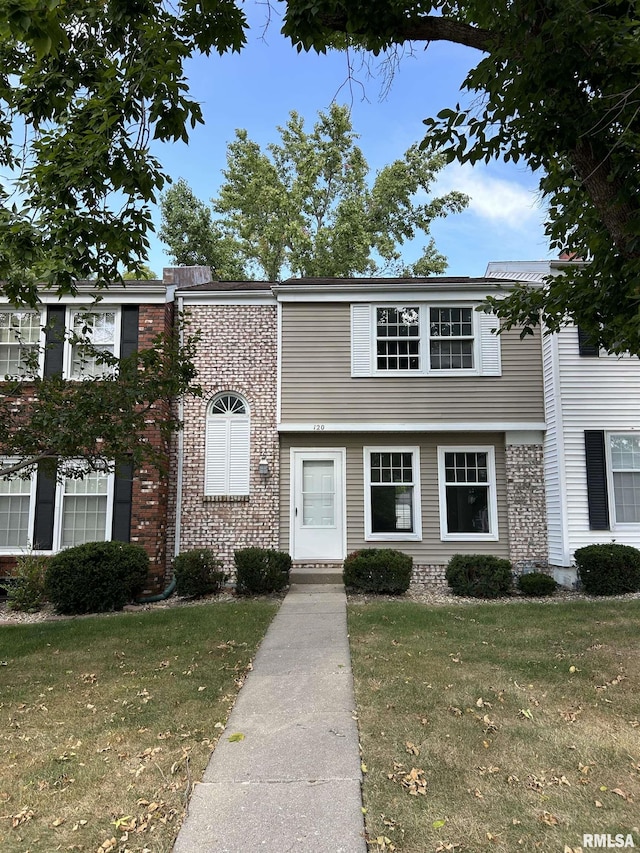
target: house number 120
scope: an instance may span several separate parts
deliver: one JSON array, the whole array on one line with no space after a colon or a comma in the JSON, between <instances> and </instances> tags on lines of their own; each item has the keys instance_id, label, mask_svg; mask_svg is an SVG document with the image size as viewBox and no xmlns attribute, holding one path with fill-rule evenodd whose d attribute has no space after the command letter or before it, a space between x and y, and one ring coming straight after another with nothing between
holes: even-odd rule
<instances>
[{"instance_id":1,"label":"house number 120","mask_svg":"<svg viewBox=\"0 0 640 853\"><path fill-rule=\"evenodd\" d=\"M316 431L322 431L325 429L325 425L323 424L314 424L313 426L313 430Z\"/></svg>"}]
</instances>

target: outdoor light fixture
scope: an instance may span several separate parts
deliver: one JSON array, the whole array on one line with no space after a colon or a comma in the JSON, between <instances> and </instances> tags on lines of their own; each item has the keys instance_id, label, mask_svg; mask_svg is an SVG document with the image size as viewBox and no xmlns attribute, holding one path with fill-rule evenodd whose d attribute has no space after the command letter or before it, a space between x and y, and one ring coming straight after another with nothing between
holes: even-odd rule
<instances>
[{"instance_id":1,"label":"outdoor light fixture","mask_svg":"<svg viewBox=\"0 0 640 853\"><path fill-rule=\"evenodd\" d=\"M261 476L265 477L269 475L269 465L266 459L262 458L259 462L258 467L258 472Z\"/></svg>"}]
</instances>

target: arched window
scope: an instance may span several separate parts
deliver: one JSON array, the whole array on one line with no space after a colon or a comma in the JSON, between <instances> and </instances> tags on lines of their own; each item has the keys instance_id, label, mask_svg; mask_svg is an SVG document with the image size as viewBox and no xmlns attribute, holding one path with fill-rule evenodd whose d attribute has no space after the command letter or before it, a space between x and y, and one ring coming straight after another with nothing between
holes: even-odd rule
<instances>
[{"instance_id":1,"label":"arched window","mask_svg":"<svg viewBox=\"0 0 640 853\"><path fill-rule=\"evenodd\" d=\"M208 409L206 423L205 470L205 495L218 496L236 496L249 494L250 469L249 464L250 422L248 406L244 399L235 393L225 392L214 397Z\"/></svg>"}]
</instances>

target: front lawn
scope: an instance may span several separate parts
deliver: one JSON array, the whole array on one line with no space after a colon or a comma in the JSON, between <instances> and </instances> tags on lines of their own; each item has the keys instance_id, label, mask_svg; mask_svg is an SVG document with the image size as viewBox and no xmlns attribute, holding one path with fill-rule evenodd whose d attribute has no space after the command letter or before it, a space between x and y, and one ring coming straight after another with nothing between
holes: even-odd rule
<instances>
[{"instance_id":1,"label":"front lawn","mask_svg":"<svg viewBox=\"0 0 640 853\"><path fill-rule=\"evenodd\" d=\"M107 851L170 851L193 783L199 781L256 649L277 609L277 603L259 599L234 602L220 602L141 613L119 614L0 628L0 849L8 853L49 853L54 850Z\"/></svg>"},{"instance_id":2,"label":"front lawn","mask_svg":"<svg viewBox=\"0 0 640 853\"><path fill-rule=\"evenodd\" d=\"M410 602L353 603L349 608L349 628L365 776L364 797L370 849L422 853L433 851L535 851L557 853L581 847L584 833L622 834L626 844L629 832L640 848L640 600L563 603L506 603L432 607Z\"/></svg>"}]
</instances>

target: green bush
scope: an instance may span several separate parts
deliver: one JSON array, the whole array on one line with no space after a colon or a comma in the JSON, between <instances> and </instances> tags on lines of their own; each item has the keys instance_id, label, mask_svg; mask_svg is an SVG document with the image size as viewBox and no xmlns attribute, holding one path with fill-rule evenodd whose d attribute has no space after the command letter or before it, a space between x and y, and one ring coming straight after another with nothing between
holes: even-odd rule
<instances>
[{"instance_id":1,"label":"green bush","mask_svg":"<svg viewBox=\"0 0 640 853\"><path fill-rule=\"evenodd\" d=\"M219 593L227 577L222 570L222 564L209 549L196 549L179 554L174 560L174 570L176 582L176 591L178 595L196 597Z\"/></svg>"},{"instance_id":2,"label":"green bush","mask_svg":"<svg viewBox=\"0 0 640 853\"><path fill-rule=\"evenodd\" d=\"M45 581L45 593L58 611L65 614L76 614L120 610L127 603L133 600L142 591L148 575L149 557L141 546L120 542L91 542L64 550L50 559Z\"/></svg>"},{"instance_id":3,"label":"green bush","mask_svg":"<svg viewBox=\"0 0 640 853\"><path fill-rule=\"evenodd\" d=\"M452 557L444 574L451 589L456 595L480 598L496 598L507 594L511 591L512 580L511 563L507 560L490 555L474 554L457 554Z\"/></svg>"},{"instance_id":4,"label":"green bush","mask_svg":"<svg viewBox=\"0 0 640 853\"><path fill-rule=\"evenodd\" d=\"M411 581L413 562L412 557L394 549L365 549L349 554L344 562L343 577L345 586L366 592L386 594L401 594L407 591Z\"/></svg>"},{"instance_id":5,"label":"green bush","mask_svg":"<svg viewBox=\"0 0 640 853\"><path fill-rule=\"evenodd\" d=\"M531 572L531 573L520 575L517 580L518 589L524 594L530 596L548 596L553 595L557 588L558 584L551 576L541 572Z\"/></svg>"},{"instance_id":6,"label":"green bush","mask_svg":"<svg viewBox=\"0 0 640 853\"><path fill-rule=\"evenodd\" d=\"M640 550L630 546L613 543L586 546L575 551L575 560L578 572L578 577L585 592L591 595L616 595L640 591Z\"/></svg>"},{"instance_id":7,"label":"green bush","mask_svg":"<svg viewBox=\"0 0 640 853\"><path fill-rule=\"evenodd\" d=\"M36 611L40 609L46 599L45 592L45 578L48 560L46 557L26 554L17 558L16 570L11 578L6 582L5 586L7 593L7 605L10 610L17 611Z\"/></svg>"},{"instance_id":8,"label":"green bush","mask_svg":"<svg viewBox=\"0 0 640 853\"><path fill-rule=\"evenodd\" d=\"M279 551L252 547L235 551L234 556L234 561L236 569L236 590L238 594L243 595L261 594L279 591L289 584L289 578L291 567L291 558L289 554Z\"/></svg>"}]
</instances>

